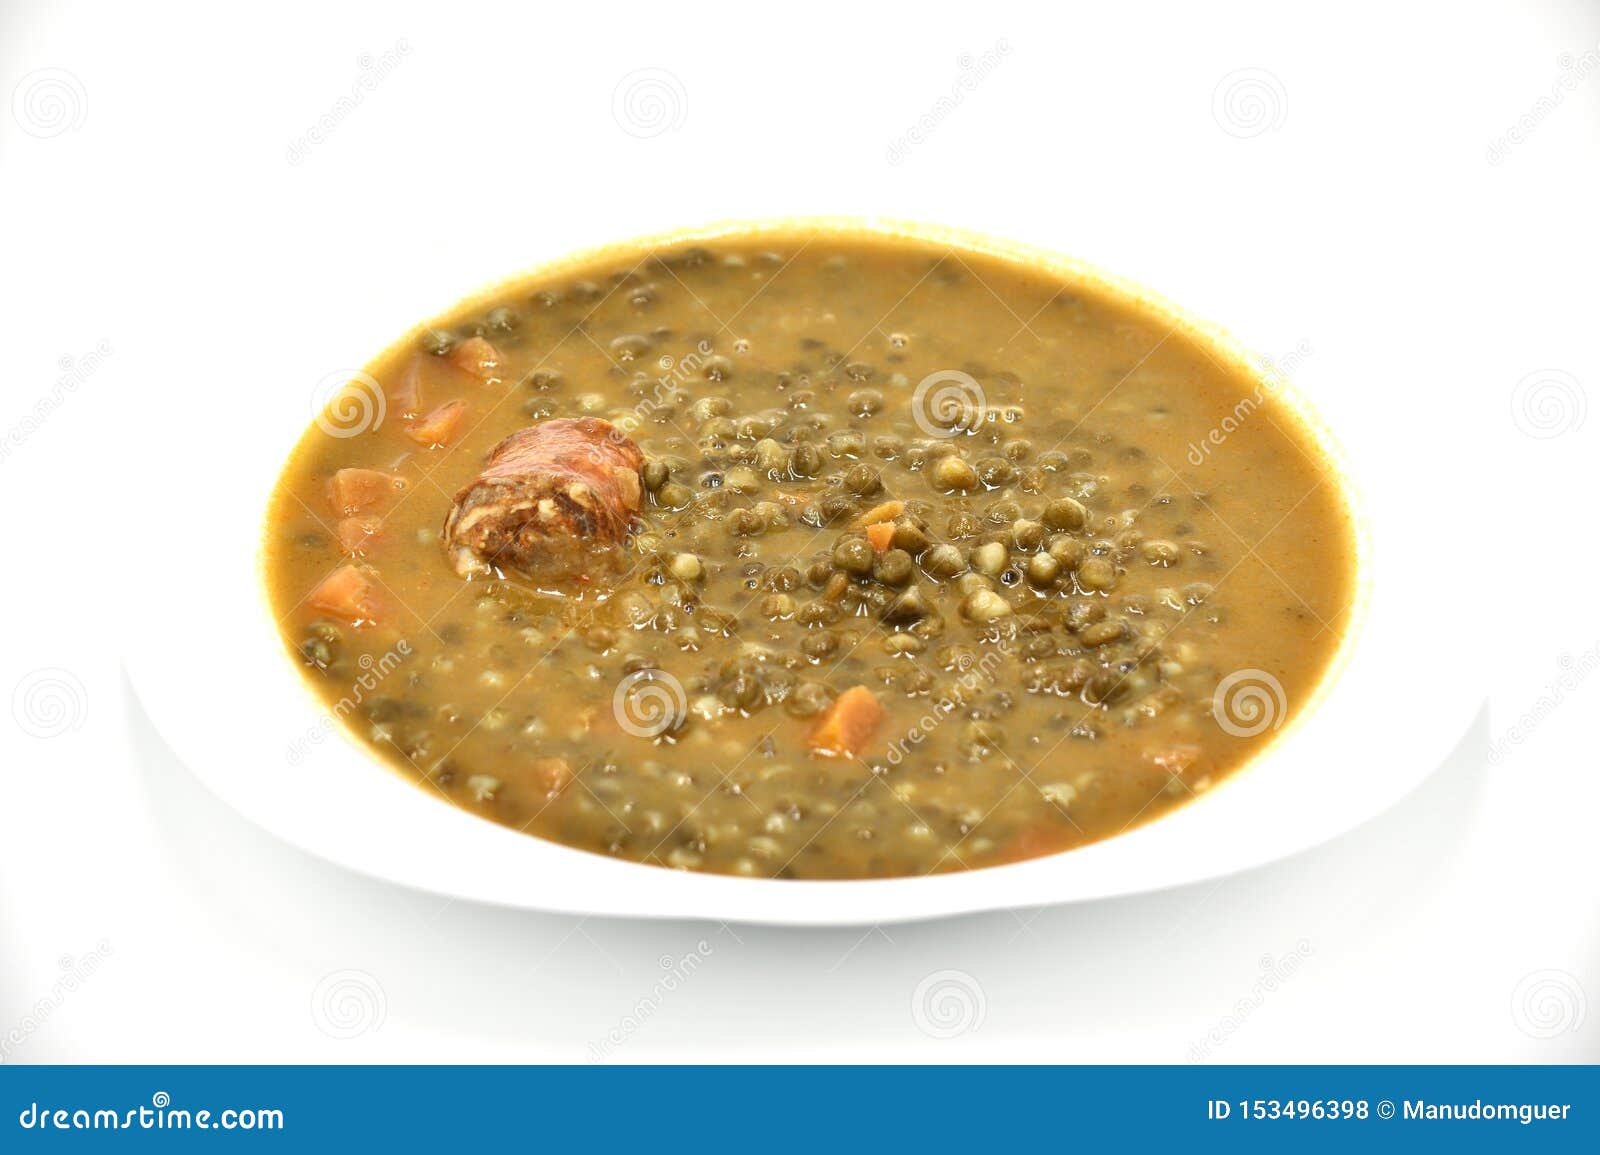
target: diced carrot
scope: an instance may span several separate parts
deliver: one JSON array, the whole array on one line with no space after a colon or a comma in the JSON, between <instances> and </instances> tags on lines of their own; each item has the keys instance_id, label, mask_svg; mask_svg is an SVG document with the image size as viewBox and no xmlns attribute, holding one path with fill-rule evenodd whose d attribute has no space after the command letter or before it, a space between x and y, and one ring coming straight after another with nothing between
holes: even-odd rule
<instances>
[{"instance_id":1,"label":"diced carrot","mask_svg":"<svg viewBox=\"0 0 1600 1155\"><path fill-rule=\"evenodd\" d=\"M995 855L995 861L1005 863L1025 861L1066 850L1073 842L1072 834L1053 825L1038 824L1023 827L1001 845Z\"/></svg>"},{"instance_id":2,"label":"diced carrot","mask_svg":"<svg viewBox=\"0 0 1600 1155\"><path fill-rule=\"evenodd\" d=\"M449 355L449 360L457 367L468 373L485 380L498 377L504 362L502 354L488 341L481 337L472 337L455 346Z\"/></svg>"},{"instance_id":3,"label":"diced carrot","mask_svg":"<svg viewBox=\"0 0 1600 1155\"><path fill-rule=\"evenodd\" d=\"M856 521L856 525L864 527L883 522L889 522L903 513L905 508L904 500L888 500L862 514Z\"/></svg>"},{"instance_id":4,"label":"diced carrot","mask_svg":"<svg viewBox=\"0 0 1600 1155\"><path fill-rule=\"evenodd\" d=\"M345 552L354 556L364 555L371 549L382 527L382 522L379 518L367 516L343 518L336 527L340 543Z\"/></svg>"},{"instance_id":5,"label":"diced carrot","mask_svg":"<svg viewBox=\"0 0 1600 1155\"><path fill-rule=\"evenodd\" d=\"M385 391L389 409L403 420L413 419L421 412L423 403L421 386L422 372L419 359L413 359L398 375L398 380Z\"/></svg>"},{"instance_id":6,"label":"diced carrot","mask_svg":"<svg viewBox=\"0 0 1600 1155\"><path fill-rule=\"evenodd\" d=\"M895 528L891 522L885 521L867 525L865 529L865 533L875 552L880 553L886 552L891 546L894 538Z\"/></svg>"},{"instance_id":7,"label":"diced carrot","mask_svg":"<svg viewBox=\"0 0 1600 1155\"><path fill-rule=\"evenodd\" d=\"M308 600L312 607L339 617L354 625L367 625L376 622L380 607L377 584L368 571L354 565L347 564L336 570L322 581L311 593Z\"/></svg>"},{"instance_id":8,"label":"diced carrot","mask_svg":"<svg viewBox=\"0 0 1600 1155\"><path fill-rule=\"evenodd\" d=\"M407 483L402 477L384 471L364 468L343 468L334 474L330 484L331 499L336 513L345 516L383 510L402 493Z\"/></svg>"},{"instance_id":9,"label":"diced carrot","mask_svg":"<svg viewBox=\"0 0 1600 1155\"><path fill-rule=\"evenodd\" d=\"M468 411L466 401L454 400L436 408L426 415L407 426L406 433L419 444L430 447L441 447L447 445L458 431Z\"/></svg>"},{"instance_id":10,"label":"diced carrot","mask_svg":"<svg viewBox=\"0 0 1600 1155\"><path fill-rule=\"evenodd\" d=\"M865 685L857 685L845 691L828 708L809 734L807 744L814 753L838 757L854 757L865 745L882 720L885 712L874 693Z\"/></svg>"}]
</instances>

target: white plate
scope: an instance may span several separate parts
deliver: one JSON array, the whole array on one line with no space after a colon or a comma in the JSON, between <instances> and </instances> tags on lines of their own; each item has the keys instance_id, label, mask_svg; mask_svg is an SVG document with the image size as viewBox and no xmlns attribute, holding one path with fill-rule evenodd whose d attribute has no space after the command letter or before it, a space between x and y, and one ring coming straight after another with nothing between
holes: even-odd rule
<instances>
[{"instance_id":1,"label":"white plate","mask_svg":"<svg viewBox=\"0 0 1600 1155\"><path fill-rule=\"evenodd\" d=\"M1471 685L1461 618L1467 588L1439 574L1440 538L1467 524L1459 502L1431 501L1440 529L1419 534L1411 512L1418 486L1403 400L1383 419L1340 429L1347 468L1362 481L1364 605L1324 690L1251 765L1202 798L1127 834L1065 854L1003 867L917 879L839 882L751 880L664 870L580 852L481 820L399 777L328 719L285 651L260 589L258 565L262 509L286 453L310 420L312 389L331 373L357 369L414 323L453 305L419 280L415 312L380 316L353 300L351 313L323 330L261 349L229 375L174 379L163 423L165 447L145 458L141 480L150 484L127 509L180 510L187 541L153 541L150 532L171 517L130 518L125 578L132 603L126 654L137 693L164 738L208 787L243 814L294 845L355 870L444 895L533 909L626 916L687 917L789 924L881 923L1008 907L1084 900L1162 888L1251 867L1321 842L1380 812L1422 781L1463 733L1482 694ZM234 334L197 335L185 365L238 363ZM947 230L915 231L1039 258L1037 253ZM1154 301L1228 349L1230 339ZM1438 480L1429 480L1422 493L1440 498ZM1056 257L1055 262L1081 277L1084 268Z\"/></svg>"}]
</instances>

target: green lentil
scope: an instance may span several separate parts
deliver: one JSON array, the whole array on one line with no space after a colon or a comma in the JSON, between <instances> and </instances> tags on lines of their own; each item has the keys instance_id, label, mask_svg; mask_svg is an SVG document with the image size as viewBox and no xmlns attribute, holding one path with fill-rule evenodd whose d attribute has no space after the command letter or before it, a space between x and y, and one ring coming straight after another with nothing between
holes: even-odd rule
<instances>
[{"instance_id":1,"label":"green lentil","mask_svg":"<svg viewBox=\"0 0 1600 1155\"><path fill-rule=\"evenodd\" d=\"M1013 546L1017 549L1030 552L1039 548L1044 543L1045 529L1039 522L1026 519L1018 519L1012 523L1010 535Z\"/></svg>"},{"instance_id":2,"label":"green lentil","mask_svg":"<svg viewBox=\"0 0 1600 1155\"><path fill-rule=\"evenodd\" d=\"M845 474L844 485L851 492L859 496L868 496L880 492L883 488L879 471L872 467L864 464L859 464L850 468Z\"/></svg>"},{"instance_id":3,"label":"green lentil","mask_svg":"<svg viewBox=\"0 0 1600 1155\"><path fill-rule=\"evenodd\" d=\"M1071 498L1058 498L1047 504L1042 514L1042 520L1046 526L1052 529L1074 531L1082 529L1087 522L1087 509L1079 502Z\"/></svg>"},{"instance_id":4,"label":"green lentil","mask_svg":"<svg viewBox=\"0 0 1600 1155\"><path fill-rule=\"evenodd\" d=\"M980 460L977 466L977 474L980 481L989 488L1002 488L1016 481L1016 471L1013 465L1004 459L991 457Z\"/></svg>"},{"instance_id":5,"label":"green lentil","mask_svg":"<svg viewBox=\"0 0 1600 1155\"><path fill-rule=\"evenodd\" d=\"M678 483L666 483L656 493L658 503L665 508L673 510L680 510L685 508L693 501L694 493L688 487Z\"/></svg>"},{"instance_id":6,"label":"green lentil","mask_svg":"<svg viewBox=\"0 0 1600 1155\"><path fill-rule=\"evenodd\" d=\"M930 540L926 532L919 525L907 518L901 517L894 522L893 546L915 556L920 554L929 547Z\"/></svg>"},{"instance_id":7,"label":"green lentil","mask_svg":"<svg viewBox=\"0 0 1600 1155\"><path fill-rule=\"evenodd\" d=\"M1110 561L1099 557L1091 557L1080 563L1077 572L1077 581L1083 589L1093 591L1107 591L1116 585L1116 575L1114 566Z\"/></svg>"},{"instance_id":8,"label":"green lentil","mask_svg":"<svg viewBox=\"0 0 1600 1155\"><path fill-rule=\"evenodd\" d=\"M809 681L800 681L784 701L785 708L789 713L802 718L811 717L819 713L829 705L833 696L832 692L825 684Z\"/></svg>"},{"instance_id":9,"label":"green lentil","mask_svg":"<svg viewBox=\"0 0 1600 1155\"><path fill-rule=\"evenodd\" d=\"M822 468L822 460L820 452L815 446L809 443L804 443L795 447L789 454L788 470L796 478L810 478L816 476Z\"/></svg>"},{"instance_id":10,"label":"green lentil","mask_svg":"<svg viewBox=\"0 0 1600 1155\"><path fill-rule=\"evenodd\" d=\"M1122 639L1128 632L1126 623L1116 619L1108 619L1087 627L1080 633L1080 642L1087 647L1097 647Z\"/></svg>"},{"instance_id":11,"label":"green lentil","mask_svg":"<svg viewBox=\"0 0 1600 1155\"><path fill-rule=\"evenodd\" d=\"M814 661L819 661L837 650L838 642L837 636L829 632L817 632L805 635L799 643L801 652L808 658Z\"/></svg>"},{"instance_id":12,"label":"green lentil","mask_svg":"<svg viewBox=\"0 0 1600 1155\"><path fill-rule=\"evenodd\" d=\"M931 614L932 607L920 588L915 586L907 590L892 602L884 611L884 620L892 624L908 624L922 620Z\"/></svg>"},{"instance_id":13,"label":"green lentil","mask_svg":"<svg viewBox=\"0 0 1600 1155\"><path fill-rule=\"evenodd\" d=\"M969 560L974 570L992 577L1001 573L1009 565L1009 556L1006 547L998 542L989 542L974 549L971 553Z\"/></svg>"},{"instance_id":14,"label":"green lentil","mask_svg":"<svg viewBox=\"0 0 1600 1155\"><path fill-rule=\"evenodd\" d=\"M930 547L922 558L922 566L930 576L939 579L951 578L963 572L967 567L960 549L947 543L941 543Z\"/></svg>"},{"instance_id":15,"label":"green lentil","mask_svg":"<svg viewBox=\"0 0 1600 1155\"><path fill-rule=\"evenodd\" d=\"M1048 554L1068 569L1076 568L1082 560L1084 549L1080 540L1064 534L1059 534L1049 538L1046 547Z\"/></svg>"},{"instance_id":16,"label":"green lentil","mask_svg":"<svg viewBox=\"0 0 1600 1155\"><path fill-rule=\"evenodd\" d=\"M882 584L897 587L904 586L910 581L914 571L914 564L911 557L906 551L899 549L889 549L875 558L872 568L873 578Z\"/></svg>"},{"instance_id":17,"label":"green lentil","mask_svg":"<svg viewBox=\"0 0 1600 1155\"><path fill-rule=\"evenodd\" d=\"M833 552L833 562L841 572L861 576L871 573L874 565L874 552L869 542L859 537L844 537L836 545Z\"/></svg>"},{"instance_id":18,"label":"green lentil","mask_svg":"<svg viewBox=\"0 0 1600 1155\"><path fill-rule=\"evenodd\" d=\"M1030 584L1037 588L1043 589L1051 587L1059 578L1062 568L1061 563L1048 553L1039 553L1029 558L1025 567L1026 577Z\"/></svg>"},{"instance_id":19,"label":"green lentil","mask_svg":"<svg viewBox=\"0 0 1600 1155\"><path fill-rule=\"evenodd\" d=\"M988 590L977 590L967 597L962 606L964 612L968 618L976 622L984 623L994 621L1012 614L1013 610L1010 604L1000 595Z\"/></svg>"},{"instance_id":20,"label":"green lentil","mask_svg":"<svg viewBox=\"0 0 1600 1155\"><path fill-rule=\"evenodd\" d=\"M1146 561L1153 565L1170 566L1178 564L1182 557L1182 550L1173 542L1161 539L1152 539L1144 542L1140 547L1141 553Z\"/></svg>"},{"instance_id":21,"label":"green lentil","mask_svg":"<svg viewBox=\"0 0 1600 1155\"><path fill-rule=\"evenodd\" d=\"M958 456L950 456L942 459L933 466L931 473L931 479L935 488L945 491L962 491L974 489L978 483L978 475L971 465Z\"/></svg>"}]
</instances>

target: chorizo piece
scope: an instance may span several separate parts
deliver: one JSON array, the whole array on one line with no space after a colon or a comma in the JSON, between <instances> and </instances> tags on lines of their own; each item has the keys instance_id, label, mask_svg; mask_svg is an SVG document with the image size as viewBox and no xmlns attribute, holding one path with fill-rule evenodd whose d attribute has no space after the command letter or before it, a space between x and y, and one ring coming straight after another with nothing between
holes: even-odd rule
<instances>
[{"instance_id":1,"label":"chorizo piece","mask_svg":"<svg viewBox=\"0 0 1600 1155\"><path fill-rule=\"evenodd\" d=\"M493 449L481 474L457 493L444 527L444 542L451 564L461 576L514 572L542 584L582 582L620 570L623 560L622 546L641 504L643 454L621 429L600 418L551 419L515 432Z\"/></svg>"}]
</instances>

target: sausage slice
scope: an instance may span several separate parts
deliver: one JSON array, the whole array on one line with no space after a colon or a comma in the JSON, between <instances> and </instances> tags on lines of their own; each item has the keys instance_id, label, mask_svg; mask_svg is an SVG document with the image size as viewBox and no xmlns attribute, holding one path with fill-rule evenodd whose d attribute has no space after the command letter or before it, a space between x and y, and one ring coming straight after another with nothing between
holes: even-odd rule
<instances>
[{"instance_id":1,"label":"sausage slice","mask_svg":"<svg viewBox=\"0 0 1600 1155\"><path fill-rule=\"evenodd\" d=\"M604 419L584 417L547 420L514 433L492 449L483 472L458 492L444 526L444 542L451 564L461 576L513 572L544 584L588 580L619 569L623 559L622 545L641 504L643 454L624 432Z\"/></svg>"}]
</instances>

